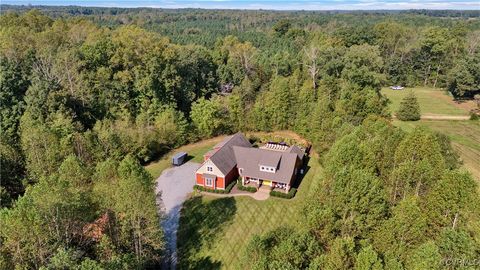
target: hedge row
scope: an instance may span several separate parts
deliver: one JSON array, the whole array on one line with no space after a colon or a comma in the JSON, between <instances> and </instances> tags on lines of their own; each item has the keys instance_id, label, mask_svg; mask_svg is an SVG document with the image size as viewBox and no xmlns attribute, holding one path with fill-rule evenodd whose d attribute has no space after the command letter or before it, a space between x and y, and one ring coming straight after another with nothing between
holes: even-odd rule
<instances>
[{"instance_id":1,"label":"hedge row","mask_svg":"<svg viewBox=\"0 0 480 270\"><path fill-rule=\"evenodd\" d=\"M202 191L209 192L213 193L226 194L230 193L233 187L236 183L235 181L232 181L227 187L225 190L215 189L206 188L206 187L198 185L195 185L194 188L196 190Z\"/></svg>"},{"instance_id":2,"label":"hedge row","mask_svg":"<svg viewBox=\"0 0 480 270\"><path fill-rule=\"evenodd\" d=\"M272 196L283 198L290 199L294 197L296 193L296 188L291 188L288 193L281 192L272 190L270 193L271 197Z\"/></svg>"},{"instance_id":3,"label":"hedge row","mask_svg":"<svg viewBox=\"0 0 480 270\"><path fill-rule=\"evenodd\" d=\"M249 186L243 186L241 180L238 180L238 186L237 188L242 191L245 191L253 193L257 191L257 188Z\"/></svg>"}]
</instances>

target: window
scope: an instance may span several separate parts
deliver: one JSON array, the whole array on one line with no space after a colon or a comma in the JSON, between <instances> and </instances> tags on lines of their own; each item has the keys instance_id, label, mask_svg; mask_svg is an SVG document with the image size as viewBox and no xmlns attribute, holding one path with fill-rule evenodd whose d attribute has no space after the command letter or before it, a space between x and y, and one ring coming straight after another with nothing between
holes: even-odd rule
<instances>
[{"instance_id":1,"label":"window","mask_svg":"<svg viewBox=\"0 0 480 270\"><path fill-rule=\"evenodd\" d=\"M205 181L205 185L207 186L211 186L209 187L213 186L213 179L209 178L206 178Z\"/></svg>"},{"instance_id":2,"label":"window","mask_svg":"<svg viewBox=\"0 0 480 270\"><path fill-rule=\"evenodd\" d=\"M275 173L276 170L275 167L268 166L262 165L264 166L259 166L260 171L272 173Z\"/></svg>"},{"instance_id":3,"label":"window","mask_svg":"<svg viewBox=\"0 0 480 270\"><path fill-rule=\"evenodd\" d=\"M207 166L207 171L209 172L213 172L213 167L209 166Z\"/></svg>"}]
</instances>

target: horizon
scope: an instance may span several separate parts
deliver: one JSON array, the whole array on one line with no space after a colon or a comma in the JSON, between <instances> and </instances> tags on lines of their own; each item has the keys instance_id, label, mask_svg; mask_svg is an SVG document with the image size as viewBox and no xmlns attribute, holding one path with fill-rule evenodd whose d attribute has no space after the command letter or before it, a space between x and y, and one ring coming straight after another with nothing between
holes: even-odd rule
<instances>
[{"instance_id":1,"label":"horizon","mask_svg":"<svg viewBox=\"0 0 480 270\"><path fill-rule=\"evenodd\" d=\"M480 10L480 1L452 1L430 0L425 1L413 0L394 1L394 0L371 1L365 0L334 0L312 1L303 0L294 2L285 0L262 0L258 1L248 0L162 0L155 1L151 0L138 1L128 0L111 1L107 0L62 1L60 0L3 0L1 5L28 6L66 6L120 8L151 8L174 9L186 9L190 8L199 9L256 10L300 11L364 11L387 10L410 10L414 9L439 10Z\"/></svg>"}]
</instances>

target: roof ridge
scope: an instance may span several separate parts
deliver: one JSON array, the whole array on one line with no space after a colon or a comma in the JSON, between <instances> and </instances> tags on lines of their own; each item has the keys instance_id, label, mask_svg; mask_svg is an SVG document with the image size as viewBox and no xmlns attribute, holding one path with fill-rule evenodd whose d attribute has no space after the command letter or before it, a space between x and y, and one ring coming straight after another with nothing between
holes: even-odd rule
<instances>
[{"instance_id":1,"label":"roof ridge","mask_svg":"<svg viewBox=\"0 0 480 270\"><path fill-rule=\"evenodd\" d=\"M225 144L212 154L209 158L210 159L218 153L221 149L227 145L227 143L231 141L234 137L236 135L240 133L241 135L241 132L238 132L232 135L230 135L230 139L229 137L227 141L225 141Z\"/></svg>"}]
</instances>

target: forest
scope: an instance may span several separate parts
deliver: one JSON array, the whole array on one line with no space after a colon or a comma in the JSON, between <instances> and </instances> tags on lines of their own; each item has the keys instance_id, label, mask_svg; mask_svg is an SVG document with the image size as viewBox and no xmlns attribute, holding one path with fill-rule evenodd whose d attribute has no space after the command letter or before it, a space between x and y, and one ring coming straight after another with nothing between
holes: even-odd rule
<instances>
[{"instance_id":1,"label":"forest","mask_svg":"<svg viewBox=\"0 0 480 270\"><path fill-rule=\"evenodd\" d=\"M302 230L288 228L253 237L244 251L244 269L475 269L474 260L480 257L480 200L478 184L464 169L447 136L420 128L408 133L392 125L387 98L380 93L382 85L429 86L444 89L457 99L470 99L480 91L480 22L475 11L300 12L133 9L66 7L26 7L2 5L0 20L0 154L1 164L0 269L158 269L165 246L154 190L155 181L143 166L179 146L218 135L242 131L291 130L310 140L325 170L314 194L304 205ZM263 250L252 259L250 250Z\"/></svg>"}]
</instances>

